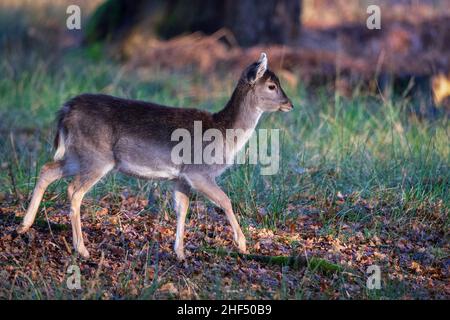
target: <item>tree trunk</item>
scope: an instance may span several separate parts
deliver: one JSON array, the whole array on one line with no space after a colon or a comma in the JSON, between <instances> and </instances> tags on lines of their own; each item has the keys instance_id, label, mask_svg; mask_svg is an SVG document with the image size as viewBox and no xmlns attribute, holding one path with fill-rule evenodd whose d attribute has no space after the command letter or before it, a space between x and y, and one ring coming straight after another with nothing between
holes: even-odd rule
<instances>
[{"instance_id":1,"label":"tree trunk","mask_svg":"<svg viewBox=\"0 0 450 320\"><path fill-rule=\"evenodd\" d=\"M301 0L225 0L221 1L215 0L170 0L166 1L156 0L141 0L137 1L117 0L107 0L95 11L88 25L85 38L87 42L93 42L101 40L114 40L124 36L133 25L144 19L155 19L155 11L161 11L160 18L152 23L155 27L157 34L166 39L184 33L199 31L210 34L224 27L230 30L234 35L238 43L243 46L250 46L258 44L289 44L297 40L300 30Z\"/></svg>"},{"instance_id":2,"label":"tree trunk","mask_svg":"<svg viewBox=\"0 0 450 320\"><path fill-rule=\"evenodd\" d=\"M239 44L245 46L249 46L257 44L290 44L298 38L300 30L301 0L272 0L268 1L250 0L237 1L229 0L226 3L226 10L225 27L229 28L235 36Z\"/></svg>"}]
</instances>

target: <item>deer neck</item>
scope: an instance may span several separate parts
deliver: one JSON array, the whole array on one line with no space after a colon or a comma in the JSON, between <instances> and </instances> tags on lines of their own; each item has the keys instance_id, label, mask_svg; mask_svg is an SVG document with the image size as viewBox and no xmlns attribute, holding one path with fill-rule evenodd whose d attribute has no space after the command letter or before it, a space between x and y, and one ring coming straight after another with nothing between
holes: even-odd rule
<instances>
[{"instance_id":1,"label":"deer neck","mask_svg":"<svg viewBox=\"0 0 450 320\"><path fill-rule=\"evenodd\" d=\"M230 99L224 108L219 112L213 115L216 121L217 121L222 129L241 129L247 131L253 131L256 127L262 113L262 110L257 105L257 98L249 91L252 89L242 85L239 85L234 91Z\"/></svg>"},{"instance_id":2,"label":"deer neck","mask_svg":"<svg viewBox=\"0 0 450 320\"><path fill-rule=\"evenodd\" d=\"M227 149L230 156L236 154L245 144L250 138L254 131L263 112L257 105L257 99L247 86L238 85L224 109L213 115L216 121L227 136ZM236 136L231 138L234 141L228 141L230 138L227 132L231 128Z\"/></svg>"}]
</instances>

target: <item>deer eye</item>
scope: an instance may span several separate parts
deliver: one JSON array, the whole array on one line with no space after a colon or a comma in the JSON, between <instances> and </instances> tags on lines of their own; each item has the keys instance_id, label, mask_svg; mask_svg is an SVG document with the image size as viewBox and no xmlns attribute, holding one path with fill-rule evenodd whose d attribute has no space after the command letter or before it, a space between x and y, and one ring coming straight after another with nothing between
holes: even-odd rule
<instances>
[{"instance_id":1,"label":"deer eye","mask_svg":"<svg viewBox=\"0 0 450 320\"><path fill-rule=\"evenodd\" d=\"M272 84L268 86L269 90L275 90L276 86Z\"/></svg>"}]
</instances>

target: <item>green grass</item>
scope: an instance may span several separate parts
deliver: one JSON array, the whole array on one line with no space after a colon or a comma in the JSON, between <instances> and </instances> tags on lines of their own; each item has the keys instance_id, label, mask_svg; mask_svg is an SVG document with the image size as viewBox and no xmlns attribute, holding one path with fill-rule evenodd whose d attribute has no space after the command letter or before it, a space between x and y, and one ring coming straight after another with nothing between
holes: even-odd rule
<instances>
[{"instance_id":1,"label":"green grass","mask_svg":"<svg viewBox=\"0 0 450 320\"><path fill-rule=\"evenodd\" d=\"M431 205L442 200L444 207L448 207L449 163L449 134L448 119L444 118L433 121L415 119L408 110L408 102L401 100L382 101L379 97L361 94L350 99L339 97L322 90L320 94L306 94L307 89L300 87L287 90L296 107L290 114L275 113L265 116L259 128L276 128L281 130L281 163L279 173L273 176L261 176L257 165L241 165L229 170L220 180L242 215L250 219L259 208L265 208L267 215L263 222L272 227L283 222L288 214L287 205L295 198L298 203L308 202L307 195L314 195L316 204L335 200L338 192L370 201L387 201L390 205L391 213L399 218L420 214L423 204ZM2 170L0 176L0 191L8 193L20 192L28 195L33 186L38 170L53 154L51 144L54 132L53 116L65 100L82 92L105 92L115 95L147 100L170 105L192 106L215 111L221 108L232 90L235 80L228 76L224 81L226 90L212 88L211 97L199 102L187 94L191 86L207 85L207 76L156 72L153 80L141 80L131 72L121 74L119 65L111 61L92 62L81 54L61 58L59 67L47 65L43 59L35 58L34 68L16 65L13 73L9 68L8 55L1 61L0 72L5 75L0 80L0 141ZM140 182L139 187L135 180L120 176L107 178L104 184L105 191L117 192L123 185L132 186L145 192L149 189ZM364 219L364 215L350 205L337 215L352 222Z\"/></svg>"}]
</instances>

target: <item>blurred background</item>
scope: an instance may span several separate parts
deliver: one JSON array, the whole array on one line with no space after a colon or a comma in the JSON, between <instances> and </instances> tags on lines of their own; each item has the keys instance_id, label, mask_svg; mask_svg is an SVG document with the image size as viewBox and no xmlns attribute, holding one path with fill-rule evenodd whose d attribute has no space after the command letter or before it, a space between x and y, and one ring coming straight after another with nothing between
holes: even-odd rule
<instances>
[{"instance_id":1,"label":"blurred background","mask_svg":"<svg viewBox=\"0 0 450 320\"><path fill-rule=\"evenodd\" d=\"M388 0L384 1L270 0L262 2L254 0L234 1L182 0L156 1L152 0L66 1L62 0L52 1L3 0L0 5L2 56L6 57L13 52L16 57L21 50L33 55L42 53L48 62L84 47L90 57L100 59L113 58L126 68L144 74L156 68L174 71L193 71L206 74L212 72L238 72L262 50L269 52L270 67L281 74L290 85L295 86L300 81L308 86L327 84L344 96L350 96L355 87L372 92L395 93L414 97L415 108L422 115L435 115L437 107L448 108L450 40L450 4L448 0ZM77 4L81 9L81 30L67 30L65 21L69 16L65 9L71 4ZM373 3L381 8L381 30L371 30L366 27L367 7Z\"/></svg>"}]
</instances>

